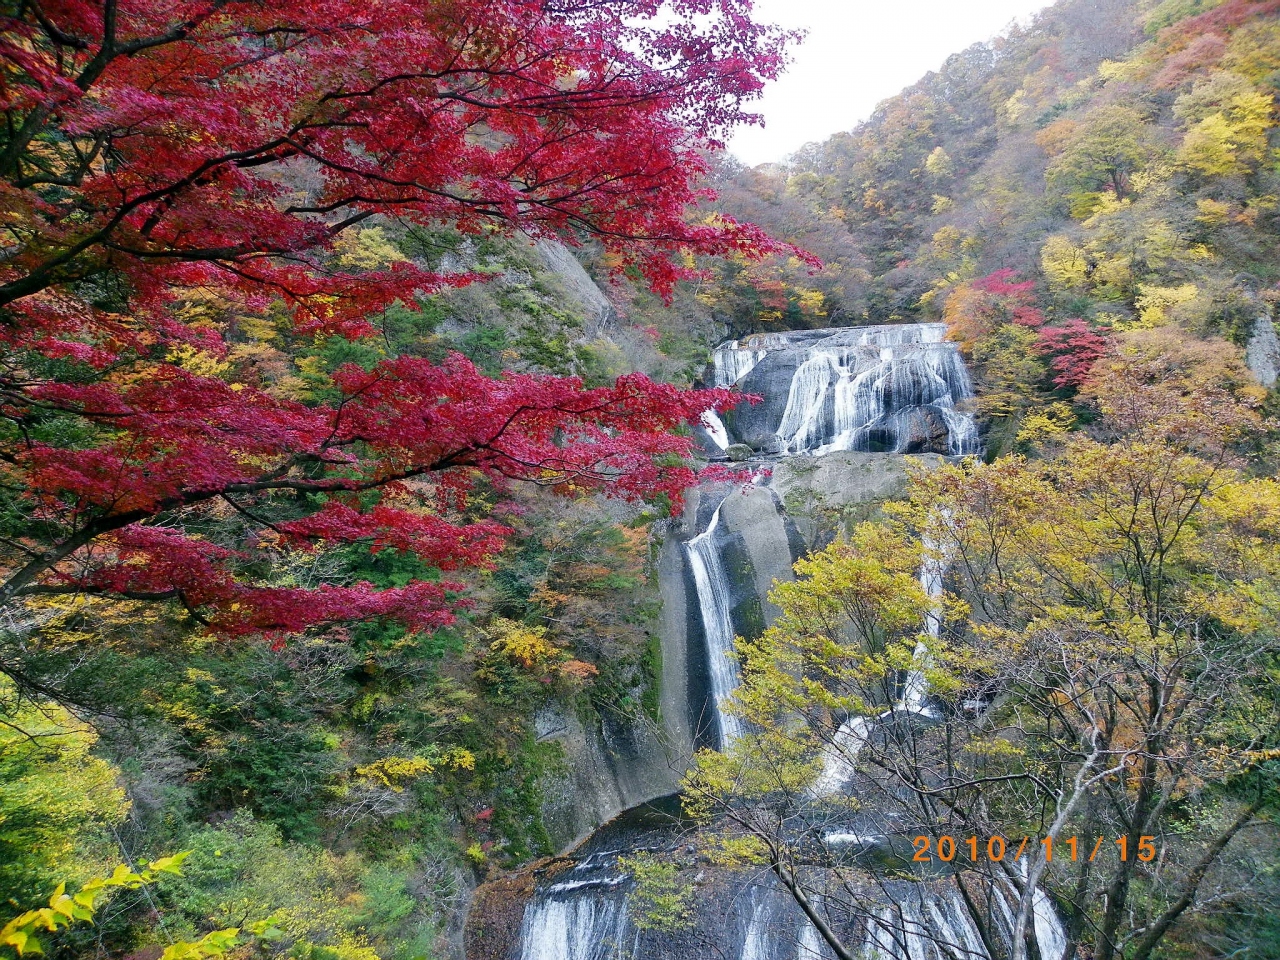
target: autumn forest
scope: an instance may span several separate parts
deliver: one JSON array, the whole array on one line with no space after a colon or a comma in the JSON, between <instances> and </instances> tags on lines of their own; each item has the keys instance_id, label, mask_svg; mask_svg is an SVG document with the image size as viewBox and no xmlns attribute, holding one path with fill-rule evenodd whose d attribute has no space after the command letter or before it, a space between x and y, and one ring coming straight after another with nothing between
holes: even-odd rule
<instances>
[{"instance_id":1,"label":"autumn forest","mask_svg":"<svg viewBox=\"0 0 1280 960\"><path fill-rule=\"evenodd\" d=\"M1063 0L941 64L854 127L776 163L747 168L723 146L803 38L760 21L749 0L318 0L9 0L0 6L0 906L0 957L68 960L1275 960L1280 942L1280 0Z\"/></svg>"}]
</instances>

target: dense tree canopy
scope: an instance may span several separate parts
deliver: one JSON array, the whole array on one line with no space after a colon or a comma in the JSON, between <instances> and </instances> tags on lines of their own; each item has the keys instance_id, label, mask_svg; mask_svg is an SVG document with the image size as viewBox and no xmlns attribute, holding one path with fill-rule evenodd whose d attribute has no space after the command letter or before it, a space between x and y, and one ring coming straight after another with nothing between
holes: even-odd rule
<instances>
[{"instance_id":1,"label":"dense tree canopy","mask_svg":"<svg viewBox=\"0 0 1280 960\"><path fill-rule=\"evenodd\" d=\"M749 258L777 248L757 230L722 217L710 226L685 219L705 165L701 155L780 65L786 35L754 24L742 2L422 4L163 3L107 0L103 3L23 3L5 19L0 171L4 192L0 316L6 567L3 600L36 593L83 592L175 599L223 632L288 631L337 618L395 617L422 628L448 620L454 585L418 582L378 594L359 584L272 590L252 572L253 557L323 542L359 541L409 552L442 569L484 562L501 544L499 523L453 524L471 479L481 475L676 500L693 475L681 459L691 448L672 431L723 397L687 395L636 376L587 392L579 381L524 375L493 380L456 355L438 363L407 357L335 371L328 401L306 405L218 375L228 324L275 312L292 336L361 338L374 332L370 317L439 289L477 279L463 267L433 269L403 257L356 256L342 235L373 216L391 217L413 230L448 224L465 234L518 231L575 241L587 235L662 291L684 272L687 253L739 252ZM196 528L228 510L246 522L240 544L218 544Z\"/></svg>"},{"instance_id":2,"label":"dense tree canopy","mask_svg":"<svg viewBox=\"0 0 1280 960\"><path fill-rule=\"evenodd\" d=\"M1033 457L957 463L917 475L890 522L861 524L847 538L796 563L797 581L777 585L773 597L783 616L758 639L738 642L744 678L735 706L750 731L724 753L704 752L687 782L689 807L723 832L710 848L769 867L806 910L840 957L856 953L826 922L841 913L871 921L902 904L886 887L911 862L906 841L918 837L1106 837L1106 855L1048 861L1039 851L1019 865L974 853L945 866L941 882L962 892L985 943L998 939L983 908L988 887L1016 880L1022 901L1009 956L1027 957L1035 885L1042 882L1065 920L1067 955L1150 957L1174 927L1217 911L1247 912L1256 887L1249 864L1267 848L1276 795L1275 625L1280 585L1276 481L1243 473L1239 446L1258 426L1256 389L1238 363L1149 334L1130 336L1084 385L1100 415L1090 432L1054 438ZM930 599L918 578L922 563L946 565L952 592ZM851 822L884 837L878 855L858 857L847 846ZM922 712L908 702L913 672L927 678L931 708ZM1135 852L1144 838L1159 848L1159 871L1144 869L1154 856L1117 855L1115 842Z\"/></svg>"}]
</instances>

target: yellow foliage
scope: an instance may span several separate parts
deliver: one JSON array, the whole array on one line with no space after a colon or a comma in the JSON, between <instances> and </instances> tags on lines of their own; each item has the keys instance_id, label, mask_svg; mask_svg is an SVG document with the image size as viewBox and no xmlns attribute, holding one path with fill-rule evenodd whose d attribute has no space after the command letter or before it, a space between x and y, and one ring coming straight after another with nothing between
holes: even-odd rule
<instances>
[{"instance_id":1,"label":"yellow foliage","mask_svg":"<svg viewBox=\"0 0 1280 960\"><path fill-rule=\"evenodd\" d=\"M967 235L958 228L952 225L947 225L942 227L934 233L931 239L932 251L939 259L946 260L952 259L959 254Z\"/></svg>"},{"instance_id":2,"label":"yellow foliage","mask_svg":"<svg viewBox=\"0 0 1280 960\"><path fill-rule=\"evenodd\" d=\"M703 844L703 849L709 860L715 864L728 867L744 867L764 864L768 863L768 850L759 838L749 835L734 835L717 834L706 837Z\"/></svg>"},{"instance_id":3,"label":"yellow foliage","mask_svg":"<svg viewBox=\"0 0 1280 960\"><path fill-rule=\"evenodd\" d=\"M1005 118L1011 124L1017 124L1024 116L1027 110L1026 97L1026 92L1023 88L1019 88L1005 101L1002 108Z\"/></svg>"},{"instance_id":4,"label":"yellow foliage","mask_svg":"<svg viewBox=\"0 0 1280 960\"><path fill-rule=\"evenodd\" d=\"M560 656L561 650L546 638L547 628L540 626L529 626L504 618L495 618L489 630L499 636L490 644L490 649L527 669L535 669Z\"/></svg>"},{"instance_id":5,"label":"yellow foliage","mask_svg":"<svg viewBox=\"0 0 1280 960\"><path fill-rule=\"evenodd\" d=\"M1116 81L1125 82L1140 78L1146 66L1139 61L1118 61L1104 60L1099 66L1097 72L1098 77L1105 83Z\"/></svg>"},{"instance_id":6,"label":"yellow foliage","mask_svg":"<svg viewBox=\"0 0 1280 960\"><path fill-rule=\"evenodd\" d=\"M1185 169L1203 176L1222 177L1247 172L1248 167L1241 155L1233 127L1222 114L1215 114L1199 122L1188 131L1178 151L1177 157L1179 165Z\"/></svg>"},{"instance_id":7,"label":"yellow foliage","mask_svg":"<svg viewBox=\"0 0 1280 960\"><path fill-rule=\"evenodd\" d=\"M1105 192L1097 191L1074 191L1069 196L1069 213L1072 218L1078 220L1087 220L1101 208L1106 200L1111 195Z\"/></svg>"},{"instance_id":8,"label":"yellow foliage","mask_svg":"<svg viewBox=\"0 0 1280 960\"><path fill-rule=\"evenodd\" d=\"M98 738L93 729L56 704L21 704L13 706L0 728L0 887L10 891L24 890L30 897L56 878L80 880L93 871L103 868L111 846L103 834L123 821L130 807L115 767L92 752ZM15 699L12 685L0 682L0 699L8 705Z\"/></svg>"},{"instance_id":9,"label":"yellow foliage","mask_svg":"<svg viewBox=\"0 0 1280 960\"><path fill-rule=\"evenodd\" d=\"M1069 404L1057 402L1051 404L1035 408L1027 412L1022 421L1017 437L1018 442L1039 445L1062 443L1076 427L1077 419Z\"/></svg>"},{"instance_id":10,"label":"yellow foliage","mask_svg":"<svg viewBox=\"0 0 1280 960\"><path fill-rule=\"evenodd\" d=\"M231 363L205 351L200 350L188 344L181 344L171 348L166 356L166 360L197 376L216 378L224 375L232 367Z\"/></svg>"},{"instance_id":11,"label":"yellow foliage","mask_svg":"<svg viewBox=\"0 0 1280 960\"><path fill-rule=\"evenodd\" d=\"M798 297L798 305L801 312L808 316L823 317L827 315L825 307L825 296L820 290L801 290Z\"/></svg>"},{"instance_id":12,"label":"yellow foliage","mask_svg":"<svg viewBox=\"0 0 1280 960\"><path fill-rule=\"evenodd\" d=\"M1210 226L1221 226L1228 222L1233 209L1231 204L1208 198L1197 199L1198 221Z\"/></svg>"},{"instance_id":13,"label":"yellow foliage","mask_svg":"<svg viewBox=\"0 0 1280 960\"><path fill-rule=\"evenodd\" d=\"M944 179L950 177L954 172L952 160L942 146L936 146L925 160L924 169L933 179Z\"/></svg>"},{"instance_id":14,"label":"yellow foliage","mask_svg":"<svg viewBox=\"0 0 1280 960\"><path fill-rule=\"evenodd\" d=\"M135 871L124 865L118 865L110 875L90 879L74 894L67 894L65 882L59 884L50 897L47 906L28 911L7 922L0 930L0 945L13 949L20 957L29 954L41 955L45 952L37 933L43 931L54 932L81 923L92 922L101 900L108 892L117 889L137 889L153 883L162 874L181 875L180 865L189 854L182 853L150 862L143 870ZM212 932L197 942L183 941L173 943L163 952L161 960L200 960L221 955L237 943L239 927ZM251 932L259 936L267 932L271 921L251 926Z\"/></svg>"},{"instance_id":15,"label":"yellow foliage","mask_svg":"<svg viewBox=\"0 0 1280 960\"><path fill-rule=\"evenodd\" d=\"M339 235L334 244L338 264L345 268L369 271L382 269L393 263L408 259L386 238L382 227L371 228L345 231Z\"/></svg>"},{"instance_id":16,"label":"yellow foliage","mask_svg":"<svg viewBox=\"0 0 1280 960\"><path fill-rule=\"evenodd\" d=\"M280 325L273 318L249 316L239 318L237 325L239 333L248 340L263 343L277 342L281 339Z\"/></svg>"},{"instance_id":17,"label":"yellow foliage","mask_svg":"<svg viewBox=\"0 0 1280 960\"><path fill-rule=\"evenodd\" d=\"M1240 26L1233 34L1228 50L1222 61L1223 66L1241 75L1252 82L1261 83L1267 82L1272 74L1280 68L1280 22L1273 16L1257 18Z\"/></svg>"},{"instance_id":18,"label":"yellow foliage","mask_svg":"<svg viewBox=\"0 0 1280 960\"><path fill-rule=\"evenodd\" d=\"M1175 114L1190 126L1178 152L1177 161L1182 168L1205 177L1221 177L1248 173L1266 155L1267 133L1272 124L1273 97L1253 87L1249 80L1237 73L1219 71L1195 84L1192 90L1179 97L1174 108Z\"/></svg>"},{"instance_id":19,"label":"yellow foliage","mask_svg":"<svg viewBox=\"0 0 1280 960\"><path fill-rule=\"evenodd\" d=\"M357 767L354 771L354 776L379 784L398 792L408 783L441 769L456 770L475 770L475 755L465 748L454 747L430 759L422 756L406 757L391 756Z\"/></svg>"},{"instance_id":20,"label":"yellow foliage","mask_svg":"<svg viewBox=\"0 0 1280 960\"><path fill-rule=\"evenodd\" d=\"M1085 251L1064 236L1056 235L1048 238L1041 249L1041 267L1051 286L1058 289L1072 290L1084 287L1088 279L1087 258Z\"/></svg>"},{"instance_id":21,"label":"yellow foliage","mask_svg":"<svg viewBox=\"0 0 1280 960\"><path fill-rule=\"evenodd\" d=\"M1200 292L1195 284L1188 283L1175 287L1158 287L1150 285L1140 285L1135 304L1138 311L1138 320L1121 327L1125 329L1151 328L1168 322L1170 309L1194 300Z\"/></svg>"}]
</instances>

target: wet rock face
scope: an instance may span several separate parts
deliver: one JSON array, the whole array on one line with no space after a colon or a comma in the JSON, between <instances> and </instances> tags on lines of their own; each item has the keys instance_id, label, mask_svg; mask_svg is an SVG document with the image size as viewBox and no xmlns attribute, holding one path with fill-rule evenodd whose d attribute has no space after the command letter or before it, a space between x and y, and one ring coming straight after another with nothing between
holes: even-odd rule
<instances>
[{"instance_id":1,"label":"wet rock face","mask_svg":"<svg viewBox=\"0 0 1280 960\"><path fill-rule=\"evenodd\" d=\"M793 900L765 872L716 866L697 854L697 837L670 797L618 817L569 856L538 862L515 874L479 887L467 932L467 960L835 960L835 954ZM887 960L940 960L957 955L979 960L1008 956L1018 890L1008 877L987 881L972 873L963 882L963 895L952 878L923 876L875 883L859 874L857 863L874 855L890 857L907 872L911 847L872 854L857 842L832 834L807 838L816 856L841 868L827 877L829 896L821 896L817 872L810 875L812 905L826 926L859 955ZM631 897L636 882L619 856L641 854L655 857L677 869L673 888L691 892L689 923L664 930L644 921L643 906ZM1066 942L1043 894L1036 901L1033 921L1044 956L1062 956ZM857 884L857 909L850 899L850 882ZM932 947L935 940L952 946L946 951Z\"/></svg>"},{"instance_id":2,"label":"wet rock face","mask_svg":"<svg viewBox=\"0 0 1280 960\"><path fill-rule=\"evenodd\" d=\"M1274 387L1280 374L1280 337L1277 336L1275 324L1269 315L1263 313L1255 322L1246 351L1246 362L1261 384L1267 387Z\"/></svg>"},{"instance_id":3,"label":"wet rock face","mask_svg":"<svg viewBox=\"0 0 1280 960\"><path fill-rule=\"evenodd\" d=\"M723 417L729 441L745 444L762 453L825 453L848 450L873 452L963 454L978 452L977 426L969 409L973 396L970 380L955 345L944 340L943 324L908 324L791 332L750 338L721 345L716 351L712 369L716 386L736 386L742 393L762 398L759 402L744 401Z\"/></svg>"},{"instance_id":4,"label":"wet rock face","mask_svg":"<svg viewBox=\"0 0 1280 960\"><path fill-rule=\"evenodd\" d=\"M730 438L763 452L774 452L771 448L777 446L777 432L796 371L806 357L803 349L778 348L768 352L762 361L751 367L741 380L717 384L717 386L735 386L744 394L762 398L758 403L744 401L723 417ZM730 352L721 347L716 353Z\"/></svg>"},{"instance_id":5,"label":"wet rock face","mask_svg":"<svg viewBox=\"0 0 1280 960\"><path fill-rule=\"evenodd\" d=\"M566 850L619 813L652 798L669 794L678 787L679 762L674 762L667 736L651 721L641 715L628 719L603 715L589 725L562 704L549 704L535 716L535 734L540 742L559 743L566 763L542 777L542 820L555 850Z\"/></svg>"},{"instance_id":6,"label":"wet rock face","mask_svg":"<svg viewBox=\"0 0 1280 960\"><path fill-rule=\"evenodd\" d=\"M929 405L909 410L902 420L902 426L897 437L897 447L904 453L941 452L946 451L949 441L949 427L939 410Z\"/></svg>"}]
</instances>

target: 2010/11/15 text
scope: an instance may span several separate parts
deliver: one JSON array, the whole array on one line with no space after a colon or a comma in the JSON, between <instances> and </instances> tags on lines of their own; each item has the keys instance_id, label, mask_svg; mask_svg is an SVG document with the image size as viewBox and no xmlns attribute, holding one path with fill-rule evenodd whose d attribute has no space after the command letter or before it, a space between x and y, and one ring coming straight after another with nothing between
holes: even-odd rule
<instances>
[{"instance_id":1,"label":"2010/11/15 text","mask_svg":"<svg viewBox=\"0 0 1280 960\"><path fill-rule=\"evenodd\" d=\"M911 840L916 851L912 859L917 862L952 862L968 848L968 859L976 862L980 860L1003 861L1012 849L1014 841L995 834L985 839L974 836L958 839L947 834L936 838L920 835ZM1087 854L1086 860L1093 862L1108 844L1105 836L1098 836L1090 849L1075 836L1057 838L1046 836L1038 840L1038 845L1047 861L1052 862L1055 858L1076 861ZM1154 860L1158 854L1154 836L1142 835L1133 840L1128 836L1118 836L1111 841L1117 849L1121 861L1127 861L1132 854L1139 861L1148 862ZM1021 858L1030 848L1033 852L1037 847L1029 836L1022 836L1011 857L1015 860Z\"/></svg>"}]
</instances>

